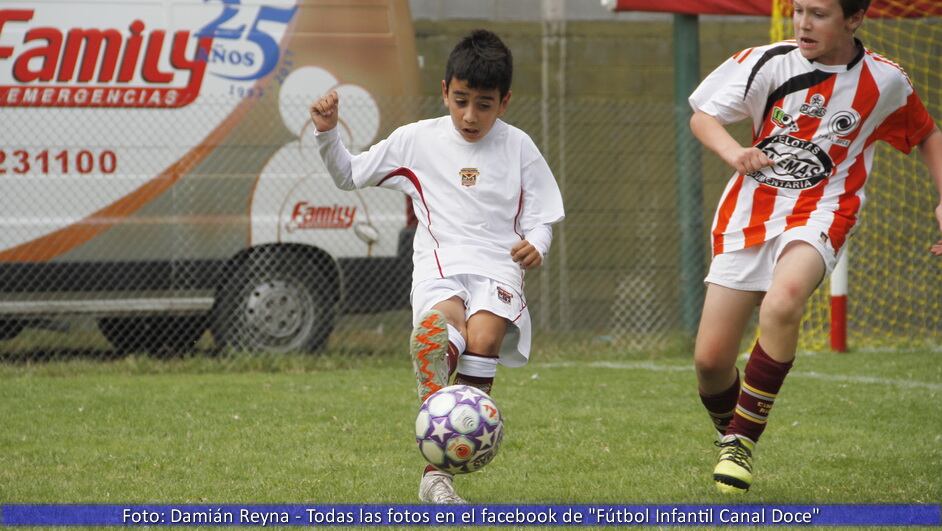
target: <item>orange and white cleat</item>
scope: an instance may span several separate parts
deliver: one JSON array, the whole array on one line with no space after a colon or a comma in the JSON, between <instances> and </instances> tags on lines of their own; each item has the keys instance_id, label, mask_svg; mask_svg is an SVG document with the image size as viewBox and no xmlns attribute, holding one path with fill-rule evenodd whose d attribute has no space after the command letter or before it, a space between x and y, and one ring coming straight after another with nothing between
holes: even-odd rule
<instances>
[{"instance_id":1,"label":"orange and white cleat","mask_svg":"<svg viewBox=\"0 0 942 531\"><path fill-rule=\"evenodd\" d=\"M428 396L448 385L449 375L449 365L447 357L448 347L448 339L447 322L443 313L437 310L430 310L422 315L417 326L413 330L410 340L410 350L417 383L417 390L420 401L424 402Z\"/></svg>"}]
</instances>

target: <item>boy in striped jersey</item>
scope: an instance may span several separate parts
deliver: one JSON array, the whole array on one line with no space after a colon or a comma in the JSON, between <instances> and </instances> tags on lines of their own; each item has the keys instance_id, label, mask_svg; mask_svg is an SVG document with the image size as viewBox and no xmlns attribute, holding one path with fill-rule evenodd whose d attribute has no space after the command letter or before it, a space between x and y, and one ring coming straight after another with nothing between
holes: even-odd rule
<instances>
[{"instance_id":1,"label":"boy in striped jersey","mask_svg":"<svg viewBox=\"0 0 942 531\"><path fill-rule=\"evenodd\" d=\"M709 75L689 98L694 111L690 127L697 138L736 170L721 198L712 227L713 256L694 357L701 399L718 431L720 452L713 476L717 489L729 493L747 492L752 483L752 454L796 353L799 325L806 301L836 263L865 200L864 185L872 164L874 143L881 139L905 154L917 145L942 196L942 134L918 97L907 76L898 65L865 48L854 36L865 16L870 0L794 0L794 40L745 50L733 56ZM747 322L758 305L760 333L741 378L736 366L737 353ZM753 121L753 145L741 147L723 126L745 119ZM934 255L942 255L942 239L929 248ZM934 212L942 231L942 201Z\"/></svg>"},{"instance_id":2,"label":"boy in striped jersey","mask_svg":"<svg viewBox=\"0 0 942 531\"><path fill-rule=\"evenodd\" d=\"M551 244L553 225L565 217L561 195L547 162L526 133L500 120L511 102L512 53L494 33L477 29L459 42L449 56L441 91L449 115L401 126L368 151L351 157L337 132L339 98L335 90L315 102L310 109L320 154L337 186L345 190L375 186L398 190L412 198L419 224L414 243L411 302L413 310L412 356L420 401L446 385L455 371L455 383L476 387L490 394L498 363L512 367L526 364L530 353L530 319L523 293L524 270L539 267ZM428 465L420 481L419 499L429 503L465 503L454 490L451 472Z\"/></svg>"}]
</instances>

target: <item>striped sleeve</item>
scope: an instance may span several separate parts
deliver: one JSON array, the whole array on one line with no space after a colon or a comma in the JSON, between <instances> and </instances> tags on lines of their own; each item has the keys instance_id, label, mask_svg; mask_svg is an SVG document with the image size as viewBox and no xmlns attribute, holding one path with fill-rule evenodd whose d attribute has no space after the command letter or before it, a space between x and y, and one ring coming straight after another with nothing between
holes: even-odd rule
<instances>
[{"instance_id":1,"label":"striped sleeve","mask_svg":"<svg viewBox=\"0 0 942 531\"><path fill-rule=\"evenodd\" d=\"M890 144L899 151L908 154L934 131L936 124L915 91L912 91L906 99L906 103L885 119L874 133L877 140L882 140Z\"/></svg>"},{"instance_id":2,"label":"striped sleeve","mask_svg":"<svg viewBox=\"0 0 942 531\"><path fill-rule=\"evenodd\" d=\"M741 121L755 116L757 107L760 111L768 93L768 85L763 67L772 56L762 48L754 48L741 51L729 58L704 79L690 97L689 102L694 111L701 111L714 117L724 125Z\"/></svg>"}]
</instances>

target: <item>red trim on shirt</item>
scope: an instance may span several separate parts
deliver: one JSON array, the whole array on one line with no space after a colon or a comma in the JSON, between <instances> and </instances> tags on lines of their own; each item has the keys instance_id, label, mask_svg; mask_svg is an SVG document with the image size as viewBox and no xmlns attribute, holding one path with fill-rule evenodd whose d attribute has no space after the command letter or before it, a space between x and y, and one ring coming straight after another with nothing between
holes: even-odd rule
<instances>
[{"instance_id":1,"label":"red trim on shirt","mask_svg":"<svg viewBox=\"0 0 942 531\"><path fill-rule=\"evenodd\" d=\"M517 230L518 225L519 217L522 212L524 195L523 192L523 188L520 188L520 194L518 204L518 209L515 215L513 227L514 227L514 231L521 239L521 240L525 239L525 235Z\"/></svg>"},{"instance_id":2,"label":"red trim on shirt","mask_svg":"<svg viewBox=\"0 0 942 531\"><path fill-rule=\"evenodd\" d=\"M435 237L431 230L431 225L430 210L426 202L421 184L418 177L416 175L411 169L404 167L400 167L387 174L377 184L378 187L384 182L389 179L396 176L401 176L407 178L415 186L427 215L427 228L437 247L440 247L438 240ZM439 269L441 272L441 268L439 264Z\"/></svg>"},{"instance_id":3,"label":"red trim on shirt","mask_svg":"<svg viewBox=\"0 0 942 531\"><path fill-rule=\"evenodd\" d=\"M436 262L441 278L445 278L443 271L437 252L437 250L433 250L433 253L435 257Z\"/></svg>"}]
</instances>

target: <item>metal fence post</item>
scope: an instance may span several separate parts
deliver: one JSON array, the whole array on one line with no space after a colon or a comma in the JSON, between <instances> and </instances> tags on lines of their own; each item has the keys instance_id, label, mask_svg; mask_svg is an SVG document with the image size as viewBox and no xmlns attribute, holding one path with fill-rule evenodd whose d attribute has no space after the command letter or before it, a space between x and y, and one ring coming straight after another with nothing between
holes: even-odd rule
<instances>
[{"instance_id":1,"label":"metal fence post","mask_svg":"<svg viewBox=\"0 0 942 531\"><path fill-rule=\"evenodd\" d=\"M689 96L696 87L700 76L698 16L694 15L675 14L673 18L674 74L675 95L674 103L676 153L676 175L678 222L680 230L680 279L682 322L685 331L692 336L696 333L703 295L703 279L705 275L703 243L703 211L700 145L689 130L689 122L692 112L687 100Z\"/></svg>"}]
</instances>

